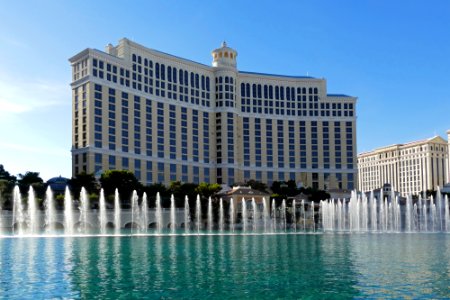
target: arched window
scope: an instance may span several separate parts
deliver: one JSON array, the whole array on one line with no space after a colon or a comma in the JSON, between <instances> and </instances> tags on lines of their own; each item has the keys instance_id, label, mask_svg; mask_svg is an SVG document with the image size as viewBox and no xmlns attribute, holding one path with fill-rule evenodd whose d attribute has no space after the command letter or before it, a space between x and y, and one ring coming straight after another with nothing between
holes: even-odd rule
<instances>
[{"instance_id":1,"label":"arched window","mask_svg":"<svg viewBox=\"0 0 450 300\"><path fill-rule=\"evenodd\" d=\"M210 91L210 81L209 77L206 77L206 90L209 91Z\"/></svg>"},{"instance_id":2,"label":"arched window","mask_svg":"<svg viewBox=\"0 0 450 300\"><path fill-rule=\"evenodd\" d=\"M241 83L241 97L245 97L245 84L243 83Z\"/></svg>"},{"instance_id":3,"label":"arched window","mask_svg":"<svg viewBox=\"0 0 450 300\"><path fill-rule=\"evenodd\" d=\"M164 80L165 80L165 65L163 64L161 64L161 79Z\"/></svg>"},{"instance_id":4,"label":"arched window","mask_svg":"<svg viewBox=\"0 0 450 300\"><path fill-rule=\"evenodd\" d=\"M173 82L176 83L177 83L177 70L174 66L173 71Z\"/></svg>"},{"instance_id":5,"label":"arched window","mask_svg":"<svg viewBox=\"0 0 450 300\"><path fill-rule=\"evenodd\" d=\"M225 52L224 55L224 57L228 57L228 52Z\"/></svg>"},{"instance_id":6,"label":"arched window","mask_svg":"<svg viewBox=\"0 0 450 300\"><path fill-rule=\"evenodd\" d=\"M180 84L183 84L183 70L180 69L179 72L179 76Z\"/></svg>"},{"instance_id":7,"label":"arched window","mask_svg":"<svg viewBox=\"0 0 450 300\"><path fill-rule=\"evenodd\" d=\"M222 52L219 52L219 58L223 57L222 56Z\"/></svg>"},{"instance_id":8,"label":"arched window","mask_svg":"<svg viewBox=\"0 0 450 300\"><path fill-rule=\"evenodd\" d=\"M233 53L230 53L230 58L233 59Z\"/></svg>"},{"instance_id":9,"label":"arched window","mask_svg":"<svg viewBox=\"0 0 450 300\"><path fill-rule=\"evenodd\" d=\"M246 96L249 97L250 97L250 85L248 82L246 85Z\"/></svg>"}]
</instances>

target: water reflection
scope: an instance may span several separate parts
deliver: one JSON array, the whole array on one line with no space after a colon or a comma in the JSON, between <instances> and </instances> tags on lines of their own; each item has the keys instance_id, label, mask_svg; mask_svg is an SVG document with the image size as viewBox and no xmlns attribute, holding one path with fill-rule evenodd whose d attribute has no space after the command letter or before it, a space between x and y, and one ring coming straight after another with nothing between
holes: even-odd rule
<instances>
[{"instance_id":1,"label":"water reflection","mask_svg":"<svg viewBox=\"0 0 450 300\"><path fill-rule=\"evenodd\" d=\"M376 234L360 235L338 234L290 234L286 235L221 235L110 237L92 238L84 237L62 238L0 239L0 297L16 299L31 298L147 298L332 298L338 296L345 298L426 297L437 298L450 298L448 284L450 277L450 243L448 234L412 234L390 235Z\"/></svg>"},{"instance_id":2,"label":"water reflection","mask_svg":"<svg viewBox=\"0 0 450 300\"><path fill-rule=\"evenodd\" d=\"M356 286L365 297L384 297L399 298L403 297L420 298L426 295L430 298L450 298L450 292L448 283L450 279L449 273L448 250L450 245L448 235L442 234L408 234L394 235L370 234L354 236L350 239L354 270L359 274Z\"/></svg>"}]
</instances>

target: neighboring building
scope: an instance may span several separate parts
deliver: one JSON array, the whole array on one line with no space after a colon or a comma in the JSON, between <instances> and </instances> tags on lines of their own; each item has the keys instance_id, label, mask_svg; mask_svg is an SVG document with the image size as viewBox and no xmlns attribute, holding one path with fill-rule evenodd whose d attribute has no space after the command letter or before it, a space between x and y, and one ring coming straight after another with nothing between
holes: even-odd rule
<instances>
[{"instance_id":1,"label":"neighboring building","mask_svg":"<svg viewBox=\"0 0 450 300\"><path fill-rule=\"evenodd\" d=\"M138 179L145 184L159 182L167 184L172 181L224 183L230 185L252 179L270 184L274 181L294 180L307 186L323 189L335 187L353 189L356 184L356 130L355 97L327 94L326 80L304 76L285 76L238 71L236 65L237 52L226 45L212 51L212 67L147 48L123 38L117 46L108 45L105 52L93 49L85 49L70 59L73 72L72 88L73 92L73 175L83 172L98 174L109 169L124 169L133 171Z\"/></svg>"},{"instance_id":2,"label":"neighboring building","mask_svg":"<svg viewBox=\"0 0 450 300\"><path fill-rule=\"evenodd\" d=\"M448 169L448 142L439 136L428 139L404 144L398 144L381 148L368 152L362 153L358 155L358 171L359 189L363 192L374 190L380 188L386 183L390 183L395 191L398 191L403 196L410 194L418 194L423 191L430 190L436 190L438 186L443 186L447 179Z\"/></svg>"},{"instance_id":3,"label":"neighboring building","mask_svg":"<svg viewBox=\"0 0 450 300\"><path fill-rule=\"evenodd\" d=\"M369 199L370 199L372 193L373 197L379 200L383 197L383 201L387 199L393 199L396 197L400 197L400 193L392 189L392 185L388 183L384 183L382 187L375 189L374 190L365 192L365 196Z\"/></svg>"},{"instance_id":4,"label":"neighboring building","mask_svg":"<svg viewBox=\"0 0 450 300\"><path fill-rule=\"evenodd\" d=\"M70 179L59 176L60 177L55 177L51 178L46 182L53 192L55 194L59 194L63 195L65 192L65 190L69 183L69 180Z\"/></svg>"},{"instance_id":5,"label":"neighboring building","mask_svg":"<svg viewBox=\"0 0 450 300\"><path fill-rule=\"evenodd\" d=\"M448 144L447 149L448 147L447 164L447 174L446 181L450 186L450 130L448 130L447 133L447 140Z\"/></svg>"},{"instance_id":6,"label":"neighboring building","mask_svg":"<svg viewBox=\"0 0 450 300\"><path fill-rule=\"evenodd\" d=\"M255 202L258 207L259 211L263 211L265 201L266 208L270 208L270 194L256 190L252 189L251 187L241 186L235 186L231 190L224 192L226 193L221 193L217 194L217 197L222 199L224 202L229 203L233 202L236 214L242 212L242 200L244 200L247 208L252 209L252 201L255 200Z\"/></svg>"}]
</instances>

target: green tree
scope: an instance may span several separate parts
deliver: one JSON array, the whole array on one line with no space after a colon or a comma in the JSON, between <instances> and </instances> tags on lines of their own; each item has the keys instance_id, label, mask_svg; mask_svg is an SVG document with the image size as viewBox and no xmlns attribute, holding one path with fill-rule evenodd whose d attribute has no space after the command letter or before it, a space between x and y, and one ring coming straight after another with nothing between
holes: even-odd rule
<instances>
[{"instance_id":1,"label":"green tree","mask_svg":"<svg viewBox=\"0 0 450 300\"><path fill-rule=\"evenodd\" d=\"M140 195L144 189L141 183L140 183L132 172L125 170L108 170L101 175L100 179L101 187L104 189L105 195L114 195L116 187L118 189L120 197L122 203L129 203L131 199L131 194L135 189Z\"/></svg>"},{"instance_id":2,"label":"green tree","mask_svg":"<svg viewBox=\"0 0 450 300\"><path fill-rule=\"evenodd\" d=\"M160 183L156 183L145 186L142 190L147 194L148 204L149 207L155 207L155 202L157 193L159 193L161 198L164 199L170 198L170 192L164 184Z\"/></svg>"},{"instance_id":3,"label":"green tree","mask_svg":"<svg viewBox=\"0 0 450 300\"><path fill-rule=\"evenodd\" d=\"M78 174L70 179L69 181L69 185L71 188L72 193L77 199L80 194L81 189L83 186L86 190L88 194L99 194L99 187L97 181L93 173L88 174L83 172L83 173Z\"/></svg>"},{"instance_id":4,"label":"green tree","mask_svg":"<svg viewBox=\"0 0 450 300\"><path fill-rule=\"evenodd\" d=\"M215 194L221 190L221 185L216 183L214 184L202 182L197 186L195 190L195 194L199 194L202 198L207 199Z\"/></svg>"},{"instance_id":5,"label":"green tree","mask_svg":"<svg viewBox=\"0 0 450 300\"><path fill-rule=\"evenodd\" d=\"M288 197L292 197L300 193L300 191L297 187L296 183L293 179L288 181L274 181L272 184L271 189L274 195L275 194L276 194L276 198L273 194L271 198L282 199L280 200L287 199Z\"/></svg>"},{"instance_id":6,"label":"green tree","mask_svg":"<svg viewBox=\"0 0 450 300\"><path fill-rule=\"evenodd\" d=\"M253 180L255 179L251 179L247 181L246 180L246 185L251 187L252 189L267 193L267 188L268 188L266 184L259 181Z\"/></svg>"},{"instance_id":7,"label":"green tree","mask_svg":"<svg viewBox=\"0 0 450 300\"><path fill-rule=\"evenodd\" d=\"M176 203L176 207L184 207L185 203L185 197L188 196L188 199L191 201L196 198L198 185L193 183L182 183L178 181L176 182L172 182L169 188L170 193L174 195Z\"/></svg>"},{"instance_id":8,"label":"green tree","mask_svg":"<svg viewBox=\"0 0 450 300\"><path fill-rule=\"evenodd\" d=\"M32 186L35 192L36 197L42 201L43 198L44 200L46 190L46 186L43 181L43 179L39 176L39 172L34 172L28 171L24 174L19 174L18 184L20 191L24 196L28 193L30 186Z\"/></svg>"},{"instance_id":9,"label":"green tree","mask_svg":"<svg viewBox=\"0 0 450 300\"><path fill-rule=\"evenodd\" d=\"M0 208L6 209L10 209L12 206L12 193L13 189L17 182L17 178L14 176L10 175L10 173L5 170L3 165L0 164Z\"/></svg>"}]
</instances>

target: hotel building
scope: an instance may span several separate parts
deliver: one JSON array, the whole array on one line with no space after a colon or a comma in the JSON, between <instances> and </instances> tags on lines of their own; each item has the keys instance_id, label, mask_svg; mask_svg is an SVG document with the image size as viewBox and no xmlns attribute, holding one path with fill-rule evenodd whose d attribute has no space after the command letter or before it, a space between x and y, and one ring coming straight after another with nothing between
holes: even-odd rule
<instances>
[{"instance_id":1,"label":"hotel building","mask_svg":"<svg viewBox=\"0 0 450 300\"><path fill-rule=\"evenodd\" d=\"M358 184L360 190L365 192L377 189L381 187L386 183L390 183L395 191L401 192L402 197L412 193L417 195L423 191L430 190L436 190L438 186L442 187L449 180L448 175L448 142L439 136L424 140L403 144L398 144L381 148L368 152L362 153L358 155Z\"/></svg>"},{"instance_id":2,"label":"hotel building","mask_svg":"<svg viewBox=\"0 0 450 300\"><path fill-rule=\"evenodd\" d=\"M86 49L70 58L73 73L71 86L73 95L73 175L83 172L99 174L107 169L123 169L132 171L143 184L159 182L167 184L172 181L221 183L230 184L253 179L270 184L274 181L294 180L304 185L322 189L333 188L354 188L356 183L356 98L344 95L327 94L326 80L304 76L289 76L244 72L237 69L237 52L223 43L221 47L212 51L212 67L148 48L123 38L116 46L109 44L104 52L94 49Z\"/></svg>"}]
</instances>

